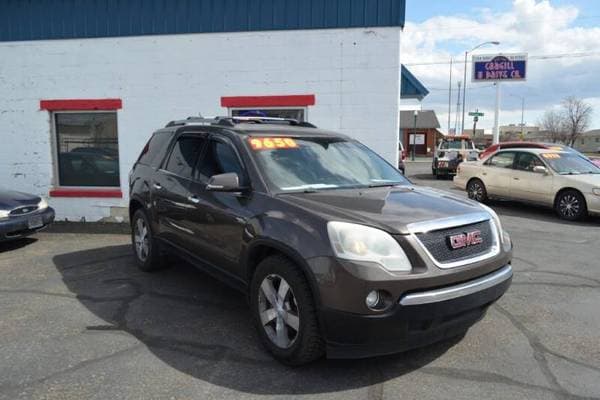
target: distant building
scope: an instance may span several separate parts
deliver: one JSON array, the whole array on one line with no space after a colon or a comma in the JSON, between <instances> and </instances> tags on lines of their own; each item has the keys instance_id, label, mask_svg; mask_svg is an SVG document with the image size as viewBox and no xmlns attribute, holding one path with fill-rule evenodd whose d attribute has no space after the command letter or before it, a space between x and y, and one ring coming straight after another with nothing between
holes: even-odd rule
<instances>
[{"instance_id":1,"label":"distant building","mask_svg":"<svg viewBox=\"0 0 600 400\"><path fill-rule=\"evenodd\" d=\"M509 124L511 125L499 126L500 136L500 141L515 141L524 140L529 137L536 136L540 131L540 127L536 126L524 126L513 124Z\"/></svg>"},{"instance_id":2,"label":"distant building","mask_svg":"<svg viewBox=\"0 0 600 400\"><path fill-rule=\"evenodd\" d=\"M578 150L585 153L600 153L600 128L595 130L591 130L586 132L576 140L573 147Z\"/></svg>"},{"instance_id":3,"label":"distant building","mask_svg":"<svg viewBox=\"0 0 600 400\"><path fill-rule=\"evenodd\" d=\"M434 110L427 110L417 111L416 128L415 130L415 120L414 111L400 111L400 123L401 139L407 152L411 151L413 142L415 145L415 154L423 156L432 156L438 139L444 136L439 130L440 125Z\"/></svg>"}]
</instances>

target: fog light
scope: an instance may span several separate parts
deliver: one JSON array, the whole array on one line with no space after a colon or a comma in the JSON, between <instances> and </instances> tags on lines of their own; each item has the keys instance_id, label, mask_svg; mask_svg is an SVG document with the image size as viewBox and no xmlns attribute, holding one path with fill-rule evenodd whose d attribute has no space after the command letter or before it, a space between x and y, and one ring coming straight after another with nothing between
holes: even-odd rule
<instances>
[{"instance_id":1,"label":"fog light","mask_svg":"<svg viewBox=\"0 0 600 400\"><path fill-rule=\"evenodd\" d=\"M369 308L373 309L377 308L378 305L380 301L380 296L378 291L374 290L373 289L366 297L366 304Z\"/></svg>"}]
</instances>

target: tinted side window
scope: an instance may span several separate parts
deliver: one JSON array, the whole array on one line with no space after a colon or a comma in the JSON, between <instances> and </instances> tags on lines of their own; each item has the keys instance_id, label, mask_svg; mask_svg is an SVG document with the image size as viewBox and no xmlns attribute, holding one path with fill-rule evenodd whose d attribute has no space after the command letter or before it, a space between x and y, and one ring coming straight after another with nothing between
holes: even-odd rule
<instances>
[{"instance_id":1,"label":"tinted side window","mask_svg":"<svg viewBox=\"0 0 600 400\"><path fill-rule=\"evenodd\" d=\"M486 165L501 168L512 168L515 155L515 153L511 152L503 152L505 153L500 153L494 156L486 162Z\"/></svg>"},{"instance_id":2,"label":"tinted side window","mask_svg":"<svg viewBox=\"0 0 600 400\"><path fill-rule=\"evenodd\" d=\"M181 137L176 142L170 155L166 168L166 170L184 178L191 178L194 165L205 141L204 139L197 137Z\"/></svg>"},{"instance_id":3,"label":"tinted side window","mask_svg":"<svg viewBox=\"0 0 600 400\"><path fill-rule=\"evenodd\" d=\"M533 172L535 166L545 166L542 162L536 155L529 153L517 153L517 160L515 166L517 170Z\"/></svg>"},{"instance_id":4,"label":"tinted side window","mask_svg":"<svg viewBox=\"0 0 600 400\"><path fill-rule=\"evenodd\" d=\"M154 133L142 151L138 160L138 163L151 166L157 168L162 160L167 148L172 135L171 133L165 132L158 132Z\"/></svg>"},{"instance_id":5,"label":"tinted side window","mask_svg":"<svg viewBox=\"0 0 600 400\"><path fill-rule=\"evenodd\" d=\"M210 177L214 175L233 172L238 174L241 181L244 179L244 172L237 155L231 145L218 141L212 140L202 158L198 163L197 170L198 179L202 182L207 182Z\"/></svg>"}]
</instances>

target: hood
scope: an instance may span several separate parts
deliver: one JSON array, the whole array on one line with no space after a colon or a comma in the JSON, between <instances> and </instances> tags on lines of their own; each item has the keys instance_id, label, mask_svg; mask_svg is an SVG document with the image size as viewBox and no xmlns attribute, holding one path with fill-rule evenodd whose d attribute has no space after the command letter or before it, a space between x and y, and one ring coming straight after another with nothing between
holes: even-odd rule
<instances>
[{"instance_id":1,"label":"hood","mask_svg":"<svg viewBox=\"0 0 600 400\"><path fill-rule=\"evenodd\" d=\"M0 209L5 210L10 210L20 206L29 205L34 205L38 203L41 199L40 197L35 195L14 191L0 189Z\"/></svg>"},{"instance_id":2,"label":"hood","mask_svg":"<svg viewBox=\"0 0 600 400\"><path fill-rule=\"evenodd\" d=\"M319 214L328 220L338 220L358 223L377 227L390 233L403 234L408 234L407 224L441 219L486 211L480 205L473 201L445 192L431 188L412 186L398 186L381 188L338 190L328 190L312 193L296 193L279 195L282 199L311 212Z\"/></svg>"}]
</instances>

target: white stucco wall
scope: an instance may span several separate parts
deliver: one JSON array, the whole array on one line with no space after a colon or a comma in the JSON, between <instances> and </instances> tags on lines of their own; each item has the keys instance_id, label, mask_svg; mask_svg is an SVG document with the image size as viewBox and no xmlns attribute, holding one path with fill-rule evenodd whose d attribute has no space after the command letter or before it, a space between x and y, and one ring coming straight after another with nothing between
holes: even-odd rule
<instances>
[{"instance_id":1,"label":"white stucco wall","mask_svg":"<svg viewBox=\"0 0 600 400\"><path fill-rule=\"evenodd\" d=\"M220 107L220 96L315 94L317 104L309 108L309 120L320 127L343 132L360 140L392 162L396 163L399 126L400 62L400 29L396 28L350 29L177 35L0 43L0 187L46 195L53 184L52 138L49 112L38 109L42 99L74 99L121 98L124 104L118 115L122 199L53 198L49 201L56 209L58 218L97 220L108 217L112 206L127 206L127 174L150 134L170 120L201 113L205 116L225 115L227 110Z\"/></svg>"}]
</instances>

